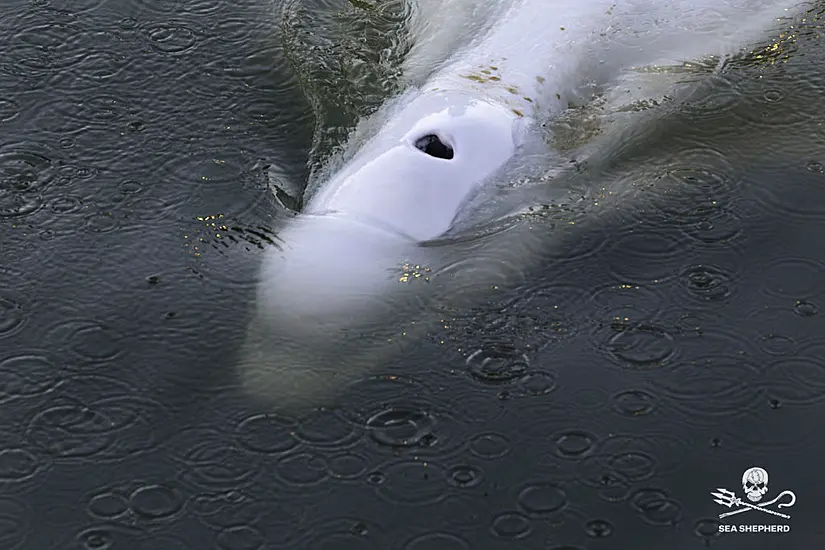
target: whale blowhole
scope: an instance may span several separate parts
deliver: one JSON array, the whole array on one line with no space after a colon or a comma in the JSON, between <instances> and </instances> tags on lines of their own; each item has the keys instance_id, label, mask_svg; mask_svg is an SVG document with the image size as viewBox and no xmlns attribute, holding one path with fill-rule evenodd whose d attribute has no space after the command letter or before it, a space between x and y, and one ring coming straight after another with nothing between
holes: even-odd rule
<instances>
[{"instance_id":1,"label":"whale blowhole","mask_svg":"<svg viewBox=\"0 0 825 550\"><path fill-rule=\"evenodd\" d=\"M444 142L440 137L434 134L427 134L416 140L414 144L416 148L430 156L446 160L450 160L454 158L454 149L449 144Z\"/></svg>"}]
</instances>

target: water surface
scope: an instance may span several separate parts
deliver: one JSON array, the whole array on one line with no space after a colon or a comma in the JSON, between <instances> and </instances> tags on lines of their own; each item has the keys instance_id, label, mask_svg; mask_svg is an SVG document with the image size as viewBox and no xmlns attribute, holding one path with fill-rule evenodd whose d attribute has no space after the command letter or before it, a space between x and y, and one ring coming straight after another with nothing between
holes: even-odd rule
<instances>
[{"instance_id":1,"label":"water surface","mask_svg":"<svg viewBox=\"0 0 825 550\"><path fill-rule=\"evenodd\" d=\"M535 261L520 268L520 277L461 306L442 310L444 322L427 331L414 351L389 361L372 377L352 381L339 405L296 420L251 402L239 388L232 365L249 320L259 257L305 182L315 181L354 123L396 91L398 60L403 53L403 4L335 1L288 3L211 0L41 0L7 4L0 26L4 55L0 63L0 435L0 547L7 549L507 548L811 548L825 538L819 517L821 431L825 402L825 240L825 117L823 53L816 14L769 51L742 59L698 88L686 106L666 108L571 177L582 189L632 188L634 200L598 212L579 228L540 202L519 226L543 237L524 242ZM721 534L712 491L721 486L742 495L741 474L754 464L770 471L768 499L790 489L798 498L787 522L753 510L724 522L790 524L790 534ZM273 181L284 190L277 201L270 190Z\"/></svg>"}]
</instances>

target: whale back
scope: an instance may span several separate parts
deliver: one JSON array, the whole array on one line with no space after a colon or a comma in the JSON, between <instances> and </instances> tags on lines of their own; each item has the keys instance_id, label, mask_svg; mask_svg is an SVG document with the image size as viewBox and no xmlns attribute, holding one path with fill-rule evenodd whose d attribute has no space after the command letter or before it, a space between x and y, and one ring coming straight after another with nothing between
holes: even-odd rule
<instances>
[{"instance_id":1,"label":"whale back","mask_svg":"<svg viewBox=\"0 0 825 550\"><path fill-rule=\"evenodd\" d=\"M413 86L420 86L447 60L464 49L476 39L487 34L508 7L511 1L495 2L479 2L475 0L421 0L411 2L407 23L407 33L409 37L410 47L402 63L402 71L406 84Z\"/></svg>"},{"instance_id":2,"label":"whale back","mask_svg":"<svg viewBox=\"0 0 825 550\"><path fill-rule=\"evenodd\" d=\"M791 16L806 4L798 0L539 0L507 0L496 2L471 2L467 0L419 0L410 17L411 48L403 64L404 72L412 85L428 84L421 88L470 88L476 93L490 95L527 113L537 106L545 117L556 115L572 99L579 99L582 89L604 88L628 69L675 66L709 57L726 58L756 44L778 28L782 17Z\"/></svg>"}]
</instances>

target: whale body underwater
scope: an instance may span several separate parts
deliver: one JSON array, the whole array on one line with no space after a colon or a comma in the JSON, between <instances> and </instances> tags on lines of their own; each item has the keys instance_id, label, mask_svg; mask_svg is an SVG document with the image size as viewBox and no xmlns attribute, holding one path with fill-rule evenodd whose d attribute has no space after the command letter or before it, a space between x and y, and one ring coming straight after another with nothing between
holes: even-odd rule
<instances>
[{"instance_id":1,"label":"whale body underwater","mask_svg":"<svg viewBox=\"0 0 825 550\"><path fill-rule=\"evenodd\" d=\"M421 0L410 6L408 29L412 45L402 65L406 90L373 114L370 135L353 141L351 157L307 198L304 210L286 223L278 235L280 243L264 252L253 315L237 367L242 385L249 393L278 408L295 409L329 404L351 381L380 368L398 349L387 326L404 312L404 305L436 291L425 285L398 284L404 262L426 262L433 248L426 245L446 234L482 190L495 183L524 152L542 150L538 127L561 114L588 89L610 90L636 69L657 66L673 66L712 57L723 61L776 35L781 19L799 14L807 6L795 0L506 0L491 2ZM545 155L554 153L544 144Z\"/></svg>"}]
</instances>

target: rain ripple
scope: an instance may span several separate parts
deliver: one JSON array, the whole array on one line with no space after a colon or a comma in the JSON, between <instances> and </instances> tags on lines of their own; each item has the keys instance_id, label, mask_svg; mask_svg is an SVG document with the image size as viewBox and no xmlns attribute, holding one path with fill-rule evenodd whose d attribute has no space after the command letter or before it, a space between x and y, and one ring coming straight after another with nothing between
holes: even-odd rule
<instances>
[{"instance_id":1,"label":"rain ripple","mask_svg":"<svg viewBox=\"0 0 825 550\"><path fill-rule=\"evenodd\" d=\"M52 458L25 439L12 432L0 432L4 446L0 453L0 488L7 497L16 494L26 494L46 483L49 477L48 475L54 464ZM0 504L0 514L2 514L2 508Z\"/></svg>"},{"instance_id":2,"label":"rain ripple","mask_svg":"<svg viewBox=\"0 0 825 550\"><path fill-rule=\"evenodd\" d=\"M793 79L785 78L777 68L765 72L757 79L744 79L739 84L739 88L745 99L732 111L742 127L758 129L762 131L768 130L774 135L780 131L807 123L813 115L805 106L816 105L818 100L822 95L822 84L820 75L812 73L807 76L797 73Z\"/></svg>"},{"instance_id":3,"label":"rain ripple","mask_svg":"<svg viewBox=\"0 0 825 550\"><path fill-rule=\"evenodd\" d=\"M30 399L44 396L56 389L63 378L62 370L53 361L36 351L19 353L8 357L0 361L0 403L14 399Z\"/></svg>"},{"instance_id":4,"label":"rain ripple","mask_svg":"<svg viewBox=\"0 0 825 550\"><path fill-rule=\"evenodd\" d=\"M377 550L393 547L385 539L387 535L383 526L372 521L356 516L350 517L334 517L322 519L311 525L307 530L308 536L294 545L296 549L310 548L322 550L349 549Z\"/></svg>"},{"instance_id":5,"label":"rain ripple","mask_svg":"<svg viewBox=\"0 0 825 550\"><path fill-rule=\"evenodd\" d=\"M611 241L612 247L611 254L616 260L610 262L610 273L615 280L640 282L660 280L670 276L683 258L684 250L684 236L677 231L663 227L639 227L635 225L626 225Z\"/></svg>"},{"instance_id":6,"label":"rain ripple","mask_svg":"<svg viewBox=\"0 0 825 550\"><path fill-rule=\"evenodd\" d=\"M165 22L151 25L143 30L152 48L163 54L180 55L196 48L203 33L189 24L179 21L165 21Z\"/></svg>"},{"instance_id":7,"label":"rain ripple","mask_svg":"<svg viewBox=\"0 0 825 550\"><path fill-rule=\"evenodd\" d=\"M595 290L589 298L592 320L596 322L615 321L621 323L629 323L640 322L646 319L656 319L667 310L668 301L665 297L663 286L658 284L640 285L625 283L613 283Z\"/></svg>"},{"instance_id":8,"label":"rain ripple","mask_svg":"<svg viewBox=\"0 0 825 550\"><path fill-rule=\"evenodd\" d=\"M606 500L618 500L616 492L618 488L627 496L625 491L626 485L638 484L658 476L668 475L681 470L689 459L690 442L682 438L668 433L651 432L635 434L617 434L600 439L590 455L581 463L583 467L579 472L579 482L598 490Z\"/></svg>"},{"instance_id":9,"label":"rain ripple","mask_svg":"<svg viewBox=\"0 0 825 550\"><path fill-rule=\"evenodd\" d=\"M215 547L220 550L256 550L263 548L266 538L263 532L257 527L246 525L227 527L215 536Z\"/></svg>"},{"instance_id":10,"label":"rain ripple","mask_svg":"<svg viewBox=\"0 0 825 550\"><path fill-rule=\"evenodd\" d=\"M279 457L276 466L276 477L286 486L306 491L328 480L330 470L325 456L314 452L298 452Z\"/></svg>"},{"instance_id":11,"label":"rain ripple","mask_svg":"<svg viewBox=\"0 0 825 550\"><path fill-rule=\"evenodd\" d=\"M196 488L221 491L241 489L256 484L262 473L263 463L258 457L241 451L231 438L216 430L198 427L184 429L171 439L174 446L172 454L182 467L181 478L183 482Z\"/></svg>"},{"instance_id":12,"label":"rain ripple","mask_svg":"<svg viewBox=\"0 0 825 550\"><path fill-rule=\"evenodd\" d=\"M74 16L85 15L91 15L109 2L111 0L39 0L38 4L42 7L48 6L50 10L57 12L68 13Z\"/></svg>"},{"instance_id":13,"label":"rain ripple","mask_svg":"<svg viewBox=\"0 0 825 550\"><path fill-rule=\"evenodd\" d=\"M492 534L499 538L507 540L518 540L527 538L531 533L533 528L530 519L524 515L518 512L505 512L494 517L491 526L491 530Z\"/></svg>"},{"instance_id":14,"label":"rain ripple","mask_svg":"<svg viewBox=\"0 0 825 550\"><path fill-rule=\"evenodd\" d=\"M128 512L130 507L128 496L120 493L114 490L106 490L92 496L89 500L88 509L89 514L100 519L112 519L117 518Z\"/></svg>"},{"instance_id":15,"label":"rain ripple","mask_svg":"<svg viewBox=\"0 0 825 550\"><path fill-rule=\"evenodd\" d=\"M700 357L690 361L684 361L673 367L664 375L653 379L652 383L657 389L657 395L666 400L667 405L672 411L680 413L686 422L714 425L722 418L729 418L733 416L748 416L764 398L763 391L759 389L759 383L763 376L756 364L748 356L720 354Z\"/></svg>"},{"instance_id":16,"label":"rain ripple","mask_svg":"<svg viewBox=\"0 0 825 550\"><path fill-rule=\"evenodd\" d=\"M43 153L37 152L24 144L6 146L0 153L0 218L16 218L28 216L40 209L44 203L44 198L42 194L54 180L56 174L53 161Z\"/></svg>"},{"instance_id":17,"label":"rain ripple","mask_svg":"<svg viewBox=\"0 0 825 550\"><path fill-rule=\"evenodd\" d=\"M378 470L384 475L385 481L375 488L377 493L388 502L395 504L423 506L435 505L443 501L449 493L448 477L441 466L436 463L414 460L402 460L392 462L379 466Z\"/></svg>"},{"instance_id":18,"label":"rain ripple","mask_svg":"<svg viewBox=\"0 0 825 550\"><path fill-rule=\"evenodd\" d=\"M822 184L823 180L822 163L822 147L817 141L809 139L809 133L800 131L799 135L788 136L785 143L779 144L768 159L760 163L760 179L765 183L754 188L754 199L753 215L771 219L781 219L784 224L802 223L807 224L820 221L825 217L825 189Z\"/></svg>"},{"instance_id":19,"label":"rain ripple","mask_svg":"<svg viewBox=\"0 0 825 550\"><path fill-rule=\"evenodd\" d=\"M168 434L162 426L169 426L170 413L162 404L151 398L135 394L132 384L110 377L101 375L75 375L62 381L59 395L50 402L51 406L39 409L25 426L27 438L46 453L59 458L83 458L93 457L98 460L116 460L125 456L144 452L156 445Z\"/></svg>"},{"instance_id":20,"label":"rain ripple","mask_svg":"<svg viewBox=\"0 0 825 550\"><path fill-rule=\"evenodd\" d=\"M10 298L6 298L0 295L0 339L12 334L22 327L27 317L26 311L21 304Z\"/></svg>"},{"instance_id":21,"label":"rain ripple","mask_svg":"<svg viewBox=\"0 0 825 550\"><path fill-rule=\"evenodd\" d=\"M735 157L734 151L727 149L712 149L696 138L691 137L693 143L680 143L678 158L670 160L667 164L661 167L654 184L647 190L654 196L653 201L657 208L665 217L680 225L687 223L701 221L711 209L729 206L733 198L737 196L741 185L741 175L729 159Z\"/></svg>"},{"instance_id":22,"label":"rain ripple","mask_svg":"<svg viewBox=\"0 0 825 550\"><path fill-rule=\"evenodd\" d=\"M631 389L622 391L614 395L611 400L612 406L615 411L623 416L634 417L638 417L645 416L651 413L656 409L658 398L653 394L647 391L640 389Z\"/></svg>"},{"instance_id":23,"label":"rain ripple","mask_svg":"<svg viewBox=\"0 0 825 550\"><path fill-rule=\"evenodd\" d=\"M465 539L453 534L447 533L434 532L416 536L404 544L403 550L430 550L436 548L440 550L470 550L471 546Z\"/></svg>"},{"instance_id":24,"label":"rain ripple","mask_svg":"<svg viewBox=\"0 0 825 550\"><path fill-rule=\"evenodd\" d=\"M427 412L417 409L410 409L390 407L375 414L367 420L366 425L372 438L379 444L391 447L412 447L426 444L434 439L433 431L434 417Z\"/></svg>"},{"instance_id":25,"label":"rain ripple","mask_svg":"<svg viewBox=\"0 0 825 550\"><path fill-rule=\"evenodd\" d=\"M822 355L813 355L809 353L785 358L778 358L770 363L765 371L765 377L762 383L763 391L767 393L774 399L789 404L807 405L822 402L825 398L825 360Z\"/></svg>"},{"instance_id":26,"label":"rain ripple","mask_svg":"<svg viewBox=\"0 0 825 550\"><path fill-rule=\"evenodd\" d=\"M510 440L506 436L496 433L483 433L477 435L470 440L469 450L473 455L486 460L494 460L502 457L512 452Z\"/></svg>"},{"instance_id":27,"label":"rain ripple","mask_svg":"<svg viewBox=\"0 0 825 550\"><path fill-rule=\"evenodd\" d=\"M459 419L463 420L462 403L451 395L451 401L444 401L427 385L413 379L400 376L377 375L361 380L350 386L346 403L357 403L357 405L348 405L343 413L353 425L362 428L378 449L396 454L406 449L419 458L431 460L442 460L454 454L466 444L466 437Z\"/></svg>"},{"instance_id":28,"label":"rain ripple","mask_svg":"<svg viewBox=\"0 0 825 550\"><path fill-rule=\"evenodd\" d=\"M31 25L26 27L9 38L6 47L7 56L0 70L22 77L41 76L54 70L65 69L80 61L86 49L76 47L74 39L79 29L74 25L70 23L51 21L45 24L39 14L35 14ZM25 24L21 17L18 21L18 29Z\"/></svg>"},{"instance_id":29,"label":"rain ripple","mask_svg":"<svg viewBox=\"0 0 825 550\"><path fill-rule=\"evenodd\" d=\"M293 449L299 442L294 436L296 421L290 418L275 414L261 414L248 417L239 423L236 429L236 435L239 445L252 452L267 454L283 453Z\"/></svg>"},{"instance_id":30,"label":"rain ripple","mask_svg":"<svg viewBox=\"0 0 825 550\"><path fill-rule=\"evenodd\" d=\"M32 517L32 513L28 506L22 501L9 496L0 498L0 544L4 548L11 550L15 550L22 547L26 540L27 535L30 531Z\"/></svg>"},{"instance_id":31,"label":"rain ripple","mask_svg":"<svg viewBox=\"0 0 825 550\"><path fill-rule=\"evenodd\" d=\"M190 508L195 517L209 527L219 530L232 525L237 525L257 522L263 514L262 503L249 499L241 491L234 490L223 493L199 493L191 499Z\"/></svg>"},{"instance_id":32,"label":"rain ripple","mask_svg":"<svg viewBox=\"0 0 825 550\"><path fill-rule=\"evenodd\" d=\"M631 322L617 318L609 324L603 324L594 331L593 337L597 349L605 354L620 366L636 369L655 369L674 363L678 355L674 337L670 330L656 324L647 322Z\"/></svg>"},{"instance_id":33,"label":"rain ripple","mask_svg":"<svg viewBox=\"0 0 825 550\"><path fill-rule=\"evenodd\" d=\"M721 301L730 297L734 288L738 286L737 275L732 273L728 270L715 265L694 264L684 267L681 272L681 278L683 286L691 297L706 301Z\"/></svg>"},{"instance_id":34,"label":"rain ripple","mask_svg":"<svg viewBox=\"0 0 825 550\"><path fill-rule=\"evenodd\" d=\"M654 525L675 525L683 519L682 505L671 497L667 495L664 491L656 489L641 489L633 494L631 498L631 505L641 516L647 522Z\"/></svg>"},{"instance_id":35,"label":"rain ripple","mask_svg":"<svg viewBox=\"0 0 825 550\"><path fill-rule=\"evenodd\" d=\"M565 508L568 502L566 493L560 485L550 482L533 482L528 485L519 491L517 499L520 508L530 517L541 517L560 512Z\"/></svg>"},{"instance_id":36,"label":"rain ripple","mask_svg":"<svg viewBox=\"0 0 825 550\"><path fill-rule=\"evenodd\" d=\"M759 274L761 290L768 295L796 299L814 298L822 293L822 282L825 277L825 264L817 259L793 256L782 256L768 261L761 269Z\"/></svg>"},{"instance_id":37,"label":"rain ripple","mask_svg":"<svg viewBox=\"0 0 825 550\"><path fill-rule=\"evenodd\" d=\"M722 447L733 453L780 452L792 454L821 440L821 430L816 423L810 422L810 404L822 403L823 391L821 381L809 388L809 376L822 368L821 355L812 361L806 355L800 355L800 361L786 360L768 366L764 380L754 384L755 390L761 392L761 397L748 413L726 418L723 425L717 425L718 435L711 441L712 447ZM783 372L786 367L791 372ZM800 353L807 353L803 348Z\"/></svg>"},{"instance_id":38,"label":"rain ripple","mask_svg":"<svg viewBox=\"0 0 825 550\"><path fill-rule=\"evenodd\" d=\"M129 497L129 504L132 511L139 516L145 519L154 520L168 519L182 511L186 500L185 496L179 488L167 485L149 484L136 488Z\"/></svg>"},{"instance_id":39,"label":"rain ripple","mask_svg":"<svg viewBox=\"0 0 825 550\"><path fill-rule=\"evenodd\" d=\"M708 119L715 120L720 119L737 106L743 99L743 95L734 81L722 74L711 74L703 77L695 92L682 104L681 111L692 120ZM718 136L717 132L722 130L714 124L713 135Z\"/></svg>"}]
</instances>

